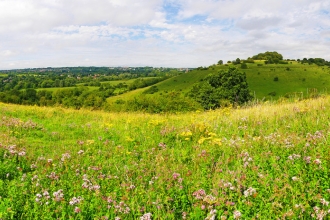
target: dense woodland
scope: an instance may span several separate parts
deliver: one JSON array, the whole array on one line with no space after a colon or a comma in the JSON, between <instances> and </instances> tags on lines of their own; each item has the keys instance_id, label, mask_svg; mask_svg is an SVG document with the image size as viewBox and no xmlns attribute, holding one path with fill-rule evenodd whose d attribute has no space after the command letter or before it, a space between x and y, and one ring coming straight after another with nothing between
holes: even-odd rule
<instances>
[{"instance_id":1,"label":"dense woodland","mask_svg":"<svg viewBox=\"0 0 330 220\"><path fill-rule=\"evenodd\" d=\"M46 106L61 105L67 107L72 107L78 109L82 107L89 107L98 109L105 105L106 98L115 95L152 85L171 77L181 74L183 70L168 68L137 67L135 68L116 68L94 67L82 68L64 68L30 69L6 71L2 71L3 75L0 75L0 102L19 104ZM128 85L124 81L134 79L134 81ZM120 81L120 83L112 85L112 81ZM46 90L46 88L56 88L53 90ZM97 89L91 89L88 87L97 87ZM116 89L120 91L115 94Z\"/></svg>"}]
</instances>

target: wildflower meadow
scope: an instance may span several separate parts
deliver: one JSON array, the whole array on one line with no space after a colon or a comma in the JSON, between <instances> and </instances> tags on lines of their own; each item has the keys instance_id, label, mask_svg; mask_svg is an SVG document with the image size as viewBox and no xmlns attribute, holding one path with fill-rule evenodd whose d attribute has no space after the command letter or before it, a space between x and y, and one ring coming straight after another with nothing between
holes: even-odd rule
<instances>
[{"instance_id":1,"label":"wildflower meadow","mask_svg":"<svg viewBox=\"0 0 330 220\"><path fill-rule=\"evenodd\" d=\"M319 98L287 103L265 103L251 107L233 108L229 107L212 111L170 114L120 113L108 113L100 111L76 110L53 107L22 106L0 103L0 219L180 219L327 219L330 215L330 183L329 179L330 139L330 97Z\"/></svg>"}]
</instances>

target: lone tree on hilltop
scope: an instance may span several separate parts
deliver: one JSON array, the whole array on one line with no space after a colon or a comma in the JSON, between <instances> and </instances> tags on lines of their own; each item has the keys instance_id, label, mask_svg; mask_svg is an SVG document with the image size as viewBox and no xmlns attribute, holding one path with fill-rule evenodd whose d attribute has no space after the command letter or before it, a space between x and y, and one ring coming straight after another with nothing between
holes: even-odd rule
<instances>
[{"instance_id":1,"label":"lone tree on hilltop","mask_svg":"<svg viewBox=\"0 0 330 220\"><path fill-rule=\"evenodd\" d=\"M237 68L229 68L227 71L223 70L217 73L213 73L207 76L201 83L195 84L191 90L187 95L202 105L204 109L213 109L217 108L222 107L227 104L236 104L240 105L252 99L252 97L249 91L245 73L239 72Z\"/></svg>"}]
</instances>

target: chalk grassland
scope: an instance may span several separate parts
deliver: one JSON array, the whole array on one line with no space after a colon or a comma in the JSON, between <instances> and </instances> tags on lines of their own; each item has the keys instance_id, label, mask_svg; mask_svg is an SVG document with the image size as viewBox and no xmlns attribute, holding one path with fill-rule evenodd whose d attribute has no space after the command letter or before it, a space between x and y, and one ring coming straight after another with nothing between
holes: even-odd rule
<instances>
[{"instance_id":1,"label":"chalk grassland","mask_svg":"<svg viewBox=\"0 0 330 220\"><path fill-rule=\"evenodd\" d=\"M245 109L237 109L227 108L214 111L166 115L154 115L139 113L110 113L82 110L78 111L60 108L46 108L0 104L0 219L116 219L163 219L286 219L320 219L329 217L330 185L329 176L330 142L330 97L322 97L317 99L276 105L268 103Z\"/></svg>"},{"instance_id":2,"label":"chalk grassland","mask_svg":"<svg viewBox=\"0 0 330 220\"><path fill-rule=\"evenodd\" d=\"M319 93L327 93L330 85L330 70L327 66L322 66L303 64L293 61L288 64L272 64L264 65L260 60L253 64L247 63L247 69L241 69L239 65L234 65L230 64L229 66L219 65L210 66L207 70L194 70L169 79L156 84L158 90L157 94L170 92L174 90L185 93L189 91L195 83L199 82L209 74L213 72L217 72L230 67L238 67L241 72L245 72L251 93L258 99L276 100L282 97L302 96L303 98L309 96L312 91ZM110 97L108 100L111 102L120 99L126 100L140 94L148 88L145 88L138 92L135 91L134 94L126 93L119 96ZM277 77L279 81L274 81L275 77Z\"/></svg>"}]
</instances>

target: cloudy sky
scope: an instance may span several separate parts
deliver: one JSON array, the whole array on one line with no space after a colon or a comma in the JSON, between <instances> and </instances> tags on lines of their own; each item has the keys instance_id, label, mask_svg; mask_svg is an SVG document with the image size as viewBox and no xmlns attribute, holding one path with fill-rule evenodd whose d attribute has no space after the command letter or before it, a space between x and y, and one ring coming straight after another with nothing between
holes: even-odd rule
<instances>
[{"instance_id":1,"label":"cloudy sky","mask_svg":"<svg viewBox=\"0 0 330 220\"><path fill-rule=\"evenodd\" d=\"M330 60L330 0L167 0L0 0L0 69L10 69L36 67L86 66L131 66L188 67L209 66L221 59L225 61L240 58L246 58L261 52L270 51L278 51L286 58L320 57Z\"/></svg>"}]
</instances>

